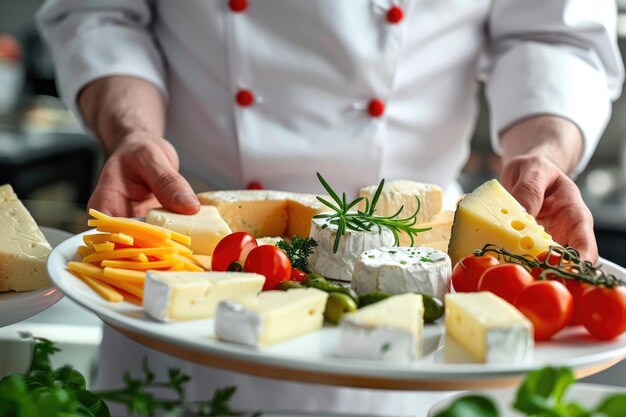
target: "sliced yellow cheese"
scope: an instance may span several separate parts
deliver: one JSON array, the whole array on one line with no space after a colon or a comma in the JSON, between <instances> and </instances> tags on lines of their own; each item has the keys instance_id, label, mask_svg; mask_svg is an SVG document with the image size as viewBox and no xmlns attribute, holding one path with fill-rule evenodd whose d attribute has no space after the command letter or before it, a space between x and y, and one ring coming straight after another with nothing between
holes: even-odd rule
<instances>
[{"instance_id":1,"label":"sliced yellow cheese","mask_svg":"<svg viewBox=\"0 0 626 417\"><path fill-rule=\"evenodd\" d=\"M0 291L29 291L52 285L46 271L46 261L51 249L51 247L26 208L18 198L11 186L7 184L0 187Z\"/></svg>"},{"instance_id":2,"label":"sliced yellow cheese","mask_svg":"<svg viewBox=\"0 0 626 417\"><path fill-rule=\"evenodd\" d=\"M375 214L382 216L389 216L395 214L402 206L403 209L399 217L403 218L411 215L416 211L418 204L416 196L420 199L420 210L417 216L417 223L423 223L433 221L442 208L443 193L441 188L436 185L423 183L407 180L386 181L376 205L376 210ZM377 186L372 185L360 189L359 196L366 197L370 202L374 196ZM362 201L359 205L359 210L364 210L366 201Z\"/></svg>"},{"instance_id":3,"label":"sliced yellow cheese","mask_svg":"<svg viewBox=\"0 0 626 417\"><path fill-rule=\"evenodd\" d=\"M199 212L193 215L187 215L174 213L162 208L152 209L148 212L146 219L147 223L163 227L167 229L187 235L191 237L191 248L194 253L202 255L212 255L215 247L220 240L225 236L231 233L231 230L226 222L222 218L216 207L205 205L200 208Z\"/></svg>"},{"instance_id":4,"label":"sliced yellow cheese","mask_svg":"<svg viewBox=\"0 0 626 417\"><path fill-rule=\"evenodd\" d=\"M460 200L456 211L452 228L448 253L451 258L453 265L465 256L472 254L475 250L480 249L487 243L495 244L517 254L529 254L535 256L548 249L550 245L556 245L549 234L536 221L502 186L497 180L490 180L480 186Z\"/></svg>"},{"instance_id":5,"label":"sliced yellow cheese","mask_svg":"<svg viewBox=\"0 0 626 417\"><path fill-rule=\"evenodd\" d=\"M256 237L281 236L291 237L295 235L303 237L308 237L313 216L326 210L322 204L317 201L316 196L309 194L301 194L267 190L242 190L238 191L221 191L205 192L197 195L202 205L214 205L233 232L244 231L250 233Z\"/></svg>"}]
</instances>

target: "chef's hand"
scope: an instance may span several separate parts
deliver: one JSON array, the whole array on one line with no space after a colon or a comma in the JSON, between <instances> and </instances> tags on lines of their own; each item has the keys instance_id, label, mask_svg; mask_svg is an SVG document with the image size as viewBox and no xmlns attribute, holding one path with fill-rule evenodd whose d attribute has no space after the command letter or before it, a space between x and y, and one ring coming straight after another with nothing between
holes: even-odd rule
<instances>
[{"instance_id":1,"label":"chef's hand","mask_svg":"<svg viewBox=\"0 0 626 417\"><path fill-rule=\"evenodd\" d=\"M187 214L194 214L199 210L200 204L191 187L178 172L179 162L176 152L170 143L161 138L145 137L134 137L123 140L105 162L95 189L89 201L88 206L114 216L132 217L145 215L148 209L161 206L171 211Z\"/></svg>"},{"instance_id":2,"label":"chef's hand","mask_svg":"<svg viewBox=\"0 0 626 417\"><path fill-rule=\"evenodd\" d=\"M511 193L546 229L558 243L576 248L580 253L582 258L595 262L599 256L593 228L593 217L585 203L577 186L566 174L575 168L582 152L583 141L580 132L576 126L567 120L552 116L539 116L524 120L512 126L501 134L504 166L501 175L501 182Z\"/></svg>"},{"instance_id":3,"label":"chef's hand","mask_svg":"<svg viewBox=\"0 0 626 417\"><path fill-rule=\"evenodd\" d=\"M191 187L178 172L179 162L176 150L163 138L164 126L165 100L156 86L142 79L126 76L113 76L96 80L87 85L80 93L78 105L86 123L101 141L108 157L103 167L96 187L87 205L111 215L128 217L145 215L148 209L162 205L169 210L186 214L196 213L200 208L200 204Z\"/></svg>"}]
</instances>

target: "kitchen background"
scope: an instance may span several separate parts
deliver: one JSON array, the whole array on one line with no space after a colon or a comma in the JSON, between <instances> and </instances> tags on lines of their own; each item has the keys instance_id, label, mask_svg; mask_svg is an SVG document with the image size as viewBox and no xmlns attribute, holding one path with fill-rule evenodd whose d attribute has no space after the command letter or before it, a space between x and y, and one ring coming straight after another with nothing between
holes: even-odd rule
<instances>
[{"instance_id":1,"label":"kitchen background","mask_svg":"<svg viewBox=\"0 0 626 417\"><path fill-rule=\"evenodd\" d=\"M53 227L76 233L86 229L85 205L103 159L99 145L83 133L75 118L66 110L57 98L51 59L34 28L33 17L42 0L0 0L0 184L11 183L40 225ZM614 103L612 119L588 167L577 179L585 199L594 214L600 255L626 267L626 95ZM25 367L28 360L26 345L18 338L17 330L23 330L58 341L64 352L56 358L58 363L71 363L85 374L93 376L97 369L97 353L101 336L101 323L98 318L65 299L49 310L20 324L0 329L0 374ZM472 143L472 154L459 181L467 191L489 178L497 177L500 159L491 152L488 135L488 110L485 102ZM626 386L626 365L605 372L594 380ZM620 5L624 11L619 20L618 32L621 52L626 51L626 0Z\"/></svg>"}]
</instances>

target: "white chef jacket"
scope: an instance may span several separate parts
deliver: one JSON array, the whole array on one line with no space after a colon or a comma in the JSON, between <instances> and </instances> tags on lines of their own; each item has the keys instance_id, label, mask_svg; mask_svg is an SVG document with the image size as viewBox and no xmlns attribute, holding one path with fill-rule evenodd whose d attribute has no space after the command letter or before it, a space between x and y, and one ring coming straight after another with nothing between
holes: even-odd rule
<instances>
[{"instance_id":1,"label":"white chef jacket","mask_svg":"<svg viewBox=\"0 0 626 417\"><path fill-rule=\"evenodd\" d=\"M494 149L498 150L498 132L518 120L537 114L554 114L574 121L584 136L584 155L577 171L585 166L610 116L610 101L619 96L624 72L616 43L616 6L611 0L231 0L181 1L154 0L48 0L42 8L37 21L54 54L59 88L68 106L76 110L76 96L89 81L112 75L133 75L155 84L168 100L167 137L177 148L184 168L222 188L241 188L254 181L267 188L319 193L313 172L320 171L337 189L355 192L360 186L377 183L379 179L414 179L447 187L453 183L467 157L477 111L476 93L479 79L485 80ZM282 408L339 409L357 412L416 413L415 408L402 408L413 401L408 394L378 396L364 390L336 389L256 380L190 365L195 381L207 381L207 386L239 384L238 404L251 408L272 409ZM107 373L113 375L119 362L107 361ZM196 383L196 394L203 388Z\"/></svg>"}]
</instances>

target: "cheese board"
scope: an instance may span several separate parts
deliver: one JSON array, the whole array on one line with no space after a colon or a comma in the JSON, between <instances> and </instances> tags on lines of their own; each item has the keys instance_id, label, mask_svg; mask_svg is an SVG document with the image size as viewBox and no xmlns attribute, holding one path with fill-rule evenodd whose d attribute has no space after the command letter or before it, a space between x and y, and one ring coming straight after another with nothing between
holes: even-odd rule
<instances>
[{"instance_id":1,"label":"cheese board","mask_svg":"<svg viewBox=\"0 0 626 417\"><path fill-rule=\"evenodd\" d=\"M63 297L63 293L59 289L51 285L35 291L5 292L0 294L0 327L2 327L17 323L41 312L52 306ZM41 230L52 247L56 246L65 240L72 237L72 234L61 230L41 226Z\"/></svg>"},{"instance_id":2,"label":"cheese board","mask_svg":"<svg viewBox=\"0 0 626 417\"><path fill-rule=\"evenodd\" d=\"M48 261L48 272L57 287L70 298L97 315L110 325L143 344L184 359L211 366L255 375L296 381L360 387L417 390L442 390L465 389L511 385L517 382L525 372L548 364L572 367L580 378L605 369L626 357L626 334L607 342L594 339L581 327L566 328L549 341L537 343L530 361L518 364L504 363L446 363L443 347L446 338L442 321L425 325L422 337L422 356L408 363L394 363L343 358L336 355L340 332L338 327L327 325L314 332L266 347L254 347L218 340L215 335L214 319L161 323L147 316L141 306L127 301L112 303L103 299L81 280L67 270L68 262L80 260L75 250L83 243L83 235L98 233L92 230L68 239L53 250ZM626 269L602 259L606 271L619 277L626 278Z\"/></svg>"}]
</instances>

